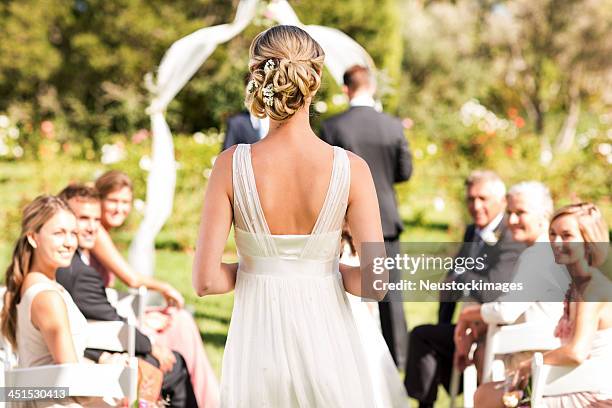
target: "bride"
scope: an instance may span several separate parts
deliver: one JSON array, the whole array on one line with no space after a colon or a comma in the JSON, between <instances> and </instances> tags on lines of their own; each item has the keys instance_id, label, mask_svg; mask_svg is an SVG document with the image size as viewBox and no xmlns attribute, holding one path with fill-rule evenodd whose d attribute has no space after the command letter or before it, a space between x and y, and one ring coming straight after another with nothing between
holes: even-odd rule
<instances>
[{"instance_id":1,"label":"bride","mask_svg":"<svg viewBox=\"0 0 612 408\"><path fill-rule=\"evenodd\" d=\"M246 105L256 117L270 117L270 130L266 137L254 145L239 145L223 152L216 160L205 195L193 270L193 285L199 296L235 291L234 306L223 361L221 387L222 407L374 407L372 388L364 353L345 292L363 296L361 269L338 264L341 228L346 215L358 252L362 243L384 243L375 189L367 163L357 156L321 141L309 125L309 106L321 83L324 53L320 45L299 27L280 25L260 33L250 47L250 79L246 92ZM239 257L238 264L221 263L223 251L233 222ZM370 265L375 251L359 254L363 265ZM385 293L369 290L368 297L382 298Z\"/></svg>"}]
</instances>

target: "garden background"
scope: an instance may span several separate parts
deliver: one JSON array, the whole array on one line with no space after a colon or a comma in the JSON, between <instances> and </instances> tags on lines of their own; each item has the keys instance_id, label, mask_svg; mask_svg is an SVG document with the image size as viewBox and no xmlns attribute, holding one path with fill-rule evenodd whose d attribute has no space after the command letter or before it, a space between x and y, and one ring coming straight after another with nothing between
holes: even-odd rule
<instances>
[{"instance_id":1,"label":"garden background","mask_svg":"<svg viewBox=\"0 0 612 408\"><path fill-rule=\"evenodd\" d=\"M609 225L612 220L612 15L612 0L470 0L446 1L404 0L342 0L331 2L299 0L291 2L302 22L338 28L357 40L371 54L378 68L379 95L386 111L401 118L415 159L412 180L397 187L401 214L406 226L402 241L459 241L468 218L463 203L463 179L473 168L495 169L509 185L521 180L538 179L550 186L557 206L578 200L592 200L602 207ZM21 208L38 194L56 193L71 181L90 181L110 167L126 171L135 181L135 209L127 226L113 236L125 250L141 218L151 151L149 125L145 109L150 99L147 76L153 74L166 49L179 38L202 27L232 21L237 1L219 0L5 0L0 2L0 245L0 265L8 265L12 244L18 233ZM218 374L232 306L232 294L198 299L191 288L191 263L202 199L214 158L219 152L227 117L243 109L243 82L248 60L248 47L255 34L271 25L262 5L257 18L241 35L219 46L167 109L167 120L174 135L178 176L173 215L156 240L157 254L156 275L179 288L194 311L213 365ZM317 131L320 121L348 107L340 89L327 74L312 110L312 124ZM405 304L410 327L434 320L435 304ZM233 237L229 237L226 259L235 259Z\"/></svg>"}]
</instances>

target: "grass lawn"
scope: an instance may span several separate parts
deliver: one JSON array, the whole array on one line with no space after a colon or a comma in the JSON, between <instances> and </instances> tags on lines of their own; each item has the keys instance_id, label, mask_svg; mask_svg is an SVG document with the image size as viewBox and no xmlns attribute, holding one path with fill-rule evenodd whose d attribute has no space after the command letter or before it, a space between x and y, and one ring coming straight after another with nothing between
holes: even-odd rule
<instances>
[{"instance_id":1,"label":"grass lawn","mask_svg":"<svg viewBox=\"0 0 612 408\"><path fill-rule=\"evenodd\" d=\"M18 232L20 220L20 208L40 193L55 194L71 180L91 180L100 166L94 163L63 161L46 163L36 162L12 163L0 162L0 194L3 198L0 204L0 223L3 233L0 237L0 276L3 280L4 270L8 265L15 236ZM198 298L192 290L191 277L192 254L187 251L168 249L157 249L156 276L174 285L184 296L189 307L193 312L201 333L209 359L216 373L220 375L223 352L233 305L233 294ZM414 222L409 211L402 211L407 229L400 240L407 242L447 242L461 237L461 231L451 227L448 221L451 217L449 213L437 213L435 218ZM409 328L422 324L435 322L436 318L437 303L404 303ZM196 226L190 224L186 227L183 222L178 229L175 224L167 225L158 238L160 242L171 240L177 234L189 235L195 234ZM127 228L113 235L124 250L133 233L133 228L137 220L132 220L132 228ZM233 233L227 244L227 261L235 261ZM448 406L448 398L445 392L441 392L438 406ZM180 208L184 200L184 195L175 201L175 207ZM199 205L199 197L193 201ZM172 215L180 218L182 213Z\"/></svg>"}]
</instances>

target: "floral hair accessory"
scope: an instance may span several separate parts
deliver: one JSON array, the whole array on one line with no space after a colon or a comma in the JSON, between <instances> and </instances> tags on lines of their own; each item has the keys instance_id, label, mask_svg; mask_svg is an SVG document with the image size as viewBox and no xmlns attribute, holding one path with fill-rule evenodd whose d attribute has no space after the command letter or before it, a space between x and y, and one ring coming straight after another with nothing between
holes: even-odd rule
<instances>
[{"instance_id":1,"label":"floral hair accessory","mask_svg":"<svg viewBox=\"0 0 612 408\"><path fill-rule=\"evenodd\" d=\"M253 79L252 79L248 82L247 87L247 89L246 89L248 93L252 93L258 88L259 84Z\"/></svg>"},{"instance_id":2,"label":"floral hair accessory","mask_svg":"<svg viewBox=\"0 0 612 408\"><path fill-rule=\"evenodd\" d=\"M273 106L274 100L275 90L274 92L273 84L268 84L263 90L263 96L264 94L263 101L264 103L269 106Z\"/></svg>"},{"instance_id":3,"label":"floral hair accessory","mask_svg":"<svg viewBox=\"0 0 612 408\"><path fill-rule=\"evenodd\" d=\"M270 59L268 60L267 60L265 65L264 68L264 73L267 74L276 68L275 62L271 59Z\"/></svg>"}]
</instances>

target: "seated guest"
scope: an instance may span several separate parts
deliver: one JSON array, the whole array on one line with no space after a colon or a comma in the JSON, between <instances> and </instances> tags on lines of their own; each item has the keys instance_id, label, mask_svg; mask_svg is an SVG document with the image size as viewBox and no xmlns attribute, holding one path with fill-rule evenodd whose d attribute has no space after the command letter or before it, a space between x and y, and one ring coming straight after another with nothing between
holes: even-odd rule
<instances>
[{"instance_id":1,"label":"seated guest","mask_svg":"<svg viewBox=\"0 0 612 408\"><path fill-rule=\"evenodd\" d=\"M1 327L3 335L17 352L19 367L24 368L56 364L77 363L83 361L86 338L87 321L74 303L69 293L56 282L56 268L68 266L77 247L77 223L74 215L64 201L52 196L40 196L26 206L23 212L21 232L15 246L10 264L5 273L6 289L1 317ZM91 403L102 404L99 399L67 398L53 401L56 405L78 407ZM34 401L30 406L41 406L42 401Z\"/></svg>"},{"instance_id":2,"label":"seated guest","mask_svg":"<svg viewBox=\"0 0 612 408\"><path fill-rule=\"evenodd\" d=\"M501 296L497 301L465 307L459 317L455 331L455 364L459 370L463 370L468 363L467 358L471 345L470 336L473 340L477 331L472 329L469 334L467 328L474 328L474 323L497 324L508 324L530 322L536 322L540 325L550 325L550 336L553 337L554 325L563 313L562 300L569 281L555 260L548 239L549 220L553 211L553 203L548 189L541 183L533 181L520 183L512 187L508 192L506 213L508 227L515 241L524 243L529 246L519 257L513 282L522 284L524 289L520 292L510 292ZM505 365L509 369L515 368L513 362L521 356L517 354ZM476 361L480 379L481 365ZM479 346L478 350L484 349Z\"/></svg>"},{"instance_id":3,"label":"seated guest","mask_svg":"<svg viewBox=\"0 0 612 408\"><path fill-rule=\"evenodd\" d=\"M606 260L609 238L608 229L599 209L590 202L563 207L554 214L550 224L549 237L556 262L564 266L569 273L571 282L565 298L564 312L558 324L556 332L562 340L563 345L559 348L544 353L544 365L575 366L588 359L599 359L612 362L612 303L609 302L612 284L598 269ZM561 407L568 408L612 406L612 382L609 382L609 387L599 392L581 392L543 398L542 407ZM503 407L502 397L504 391L499 383L488 383L479 387L475 396L475 406L488 408ZM531 370L531 358L522 361L515 376L519 379L519 389L526 385ZM593 375L601 375L604 373L593 373Z\"/></svg>"},{"instance_id":4,"label":"seated guest","mask_svg":"<svg viewBox=\"0 0 612 408\"><path fill-rule=\"evenodd\" d=\"M467 282L472 280L490 282L511 282L515 264L525 245L513 241L512 236L505 223L504 212L506 202L504 182L492 171L476 171L469 176L466 183L468 208L474 223L468 227L464 236L464 243L459 252L459 257L486 257L485 267L481 270L467 270L462 274L451 272L446 279L450 281ZM453 302L459 299L460 295L440 296L448 302L440 304L440 323L436 325L423 325L417 327L411 332L408 351L408 358L405 371L407 374L404 382L409 395L419 401L421 407L432 407L437 397L438 384L442 384L449 390L455 348L453 338L455 325L451 324L451 320L455 306ZM472 291L469 295L480 303L495 300L492 293Z\"/></svg>"},{"instance_id":5,"label":"seated guest","mask_svg":"<svg viewBox=\"0 0 612 408\"><path fill-rule=\"evenodd\" d=\"M112 228L118 228L124 223L132 208L133 189L131 181L127 175L118 171L109 171L98 178L95 185L102 199L101 227L98 233L96 243L92 250L92 266L105 276L107 282L115 275L128 286L134 288L144 285L149 289L160 292L165 298L169 307L162 310L146 310L143 328L148 336L157 344L163 345L180 353L184 358L187 365L200 407L206 408L219 406L219 389L218 382L206 355L198 327L190 313L182 308L184 301L182 295L168 283L139 273L133 270L115 246L108 231Z\"/></svg>"},{"instance_id":6,"label":"seated guest","mask_svg":"<svg viewBox=\"0 0 612 408\"><path fill-rule=\"evenodd\" d=\"M124 321L107 299L104 285L101 275L89 265L90 251L95 244L101 216L100 201L99 195L95 189L81 185L71 185L63 190L59 195L67 202L77 218L77 225L78 249L72 258L71 264L57 270L57 280L72 296L76 305L87 319L106 321ZM179 353L173 352L166 347L158 344L152 345L148 337L143 334L137 328L135 353L150 363L160 368L164 373L162 388L162 395L165 400L169 400L172 407L196 407L195 398L189 376L184 361ZM107 354L101 350L94 350L86 349L86 356L97 362L101 357Z\"/></svg>"}]
</instances>

